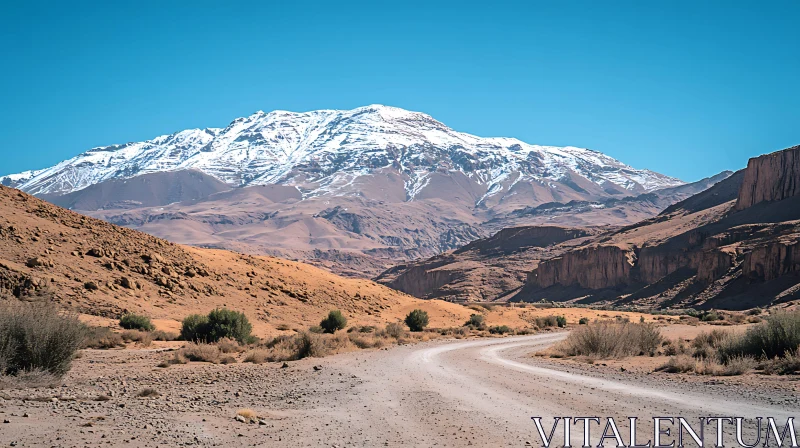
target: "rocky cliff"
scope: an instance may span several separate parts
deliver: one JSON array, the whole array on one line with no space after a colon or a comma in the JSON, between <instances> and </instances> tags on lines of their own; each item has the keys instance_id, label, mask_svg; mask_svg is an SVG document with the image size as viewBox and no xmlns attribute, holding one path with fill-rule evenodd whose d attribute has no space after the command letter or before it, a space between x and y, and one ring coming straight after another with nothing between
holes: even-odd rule
<instances>
[{"instance_id":1,"label":"rocky cliff","mask_svg":"<svg viewBox=\"0 0 800 448\"><path fill-rule=\"evenodd\" d=\"M659 216L597 237L584 246L541 261L528 276L525 295L518 295L518 300L556 297L562 300L579 299L590 301L604 300L647 305L738 307L761 305L800 298L800 198L800 146L752 159L746 168L707 190L671 207Z\"/></svg>"},{"instance_id":2,"label":"rocky cliff","mask_svg":"<svg viewBox=\"0 0 800 448\"><path fill-rule=\"evenodd\" d=\"M393 288L421 298L441 298L453 301L485 301L508 300L518 288L522 286L532 265L540 259L558 254L600 232L596 229L580 229L555 226L530 226L503 229L490 237L477 240L460 249L424 260L398 266L386 271L377 277L377 281Z\"/></svg>"},{"instance_id":3,"label":"rocky cliff","mask_svg":"<svg viewBox=\"0 0 800 448\"><path fill-rule=\"evenodd\" d=\"M763 201L778 201L794 196L800 195L800 145L791 148L754 158L750 160L744 174L744 178L736 204L735 210L743 210Z\"/></svg>"}]
</instances>

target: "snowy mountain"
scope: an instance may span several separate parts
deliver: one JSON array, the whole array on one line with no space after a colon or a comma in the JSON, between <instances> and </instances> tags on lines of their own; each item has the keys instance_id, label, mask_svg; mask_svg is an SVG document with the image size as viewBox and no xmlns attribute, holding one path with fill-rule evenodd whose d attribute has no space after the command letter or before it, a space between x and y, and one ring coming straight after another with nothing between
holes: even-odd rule
<instances>
[{"instance_id":1,"label":"snowy mountain","mask_svg":"<svg viewBox=\"0 0 800 448\"><path fill-rule=\"evenodd\" d=\"M476 206L489 201L495 203L510 195L523 193L527 205L552 201L622 197L684 184L680 180L646 170L632 168L613 158L590 149L532 145L513 138L483 138L453 130L426 114L380 105L374 105L350 110L324 110L300 113L282 111L258 112L248 117L236 119L225 128L191 129L141 142L95 148L50 168L0 177L0 183L37 195L65 195L113 179L127 179L150 173L198 170L232 186L281 185L296 187L304 198L331 196L358 196L377 186L369 178L389 176L393 182L402 182L403 201L412 201L425 195L426 189L442 189L442 175L467 188Z\"/></svg>"}]
</instances>

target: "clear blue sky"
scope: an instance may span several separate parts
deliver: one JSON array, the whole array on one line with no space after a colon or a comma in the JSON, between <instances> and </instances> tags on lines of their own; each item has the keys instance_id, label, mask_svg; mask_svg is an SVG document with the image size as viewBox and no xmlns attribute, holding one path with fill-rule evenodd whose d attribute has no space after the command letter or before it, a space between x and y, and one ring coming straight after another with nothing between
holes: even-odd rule
<instances>
[{"instance_id":1,"label":"clear blue sky","mask_svg":"<svg viewBox=\"0 0 800 448\"><path fill-rule=\"evenodd\" d=\"M256 110L346 108L378 103L426 112L455 129L483 136L514 136L530 143L583 146L604 152L636 167L653 169L688 181L746 165L746 158L800 143L800 2L674 1L369 2L329 1L194 2L145 2L6 2L0 14L0 41L4 50L0 84L2 134L0 174L45 167L95 146L142 140L188 128L221 127Z\"/></svg>"}]
</instances>

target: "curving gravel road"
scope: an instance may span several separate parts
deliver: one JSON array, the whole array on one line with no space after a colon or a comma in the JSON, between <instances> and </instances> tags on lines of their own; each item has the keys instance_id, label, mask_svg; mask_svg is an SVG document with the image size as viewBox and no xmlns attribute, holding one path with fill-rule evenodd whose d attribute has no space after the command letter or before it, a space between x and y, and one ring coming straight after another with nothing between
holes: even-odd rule
<instances>
[{"instance_id":1,"label":"curving gravel road","mask_svg":"<svg viewBox=\"0 0 800 448\"><path fill-rule=\"evenodd\" d=\"M202 446L326 447L362 446L463 447L542 446L532 416L541 416L548 432L554 416L582 416L615 417L625 442L629 441L627 416L640 417L639 443L652 439L652 416L682 416L695 423L699 416L775 417L784 420L800 408L800 398L788 381L766 388L758 377L739 385L703 376L692 382L682 375L615 372L586 364L555 362L530 355L566 337L566 333L547 333L537 335L494 339L439 341L379 350L353 352L322 359L309 359L291 363L290 367L244 364L227 365L190 364L162 369L153 367L167 354L151 350L89 351L77 361L60 390L10 391L0 392L0 417L9 423L0 424L0 446ZM232 419L240 408L253 408L263 419L261 424L243 424ZM136 391L152 386L162 394L158 398L136 399ZM579 424L572 427L572 446L581 446L582 432ZM736 446L730 428L725 431L727 446ZM594 446L603 428L593 427L592 440ZM109 395L104 401L92 399L99 394ZM707 429L707 443L716 427ZM51 402L52 393L62 398Z\"/></svg>"}]
</instances>

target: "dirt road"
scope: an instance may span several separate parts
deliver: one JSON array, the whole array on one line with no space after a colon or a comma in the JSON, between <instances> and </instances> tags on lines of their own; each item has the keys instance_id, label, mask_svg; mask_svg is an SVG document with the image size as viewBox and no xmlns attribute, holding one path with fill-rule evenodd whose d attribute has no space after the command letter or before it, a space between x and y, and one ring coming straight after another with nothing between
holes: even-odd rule
<instances>
[{"instance_id":1,"label":"dirt road","mask_svg":"<svg viewBox=\"0 0 800 448\"><path fill-rule=\"evenodd\" d=\"M531 416L613 416L625 425L624 437L627 441L627 415L642 418L640 443L652 437L652 416L683 416L695 420L700 415L771 416L784 420L798 409L798 393L779 387L742 387L718 381L682 381L674 375L613 373L588 365L564 365L530 356L566 336L564 332L510 338L426 343L375 351L362 351L327 358L298 361L288 368L239 364L230 366L193 364L160 369L152 368L165 355L146 351L90 352L78 361L59 394L75 398L46 403L44 391L6 391L6 400L0 400L0 417L10 421L0 427L0 446L94 446L98 445L155 446L195 445L238 446L483 446L487 447L541 445ZM239 408L252 408L263 418L262 425L238 423L232 419ZM134 399L135 391L152 386L162 394L159 398ZM111 395L109 401L91 401L86 398L101 392ZM581 430L573 428L573 445L580 445ZM38 401L21 401L24 395L37 395Z\"/></svg>"}]
</instances>

